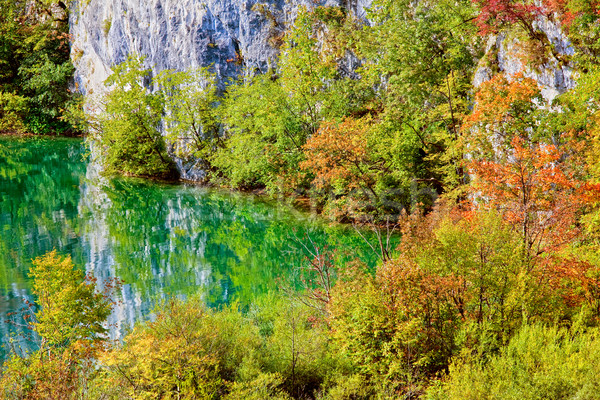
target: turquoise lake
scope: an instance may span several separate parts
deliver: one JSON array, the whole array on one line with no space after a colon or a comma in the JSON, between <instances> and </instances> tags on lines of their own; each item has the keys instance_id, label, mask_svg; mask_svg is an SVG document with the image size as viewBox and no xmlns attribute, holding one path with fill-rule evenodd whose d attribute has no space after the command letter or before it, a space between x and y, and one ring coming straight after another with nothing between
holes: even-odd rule
<instances>
[{"instance_id":1,"label":"turquoise lake","mask_svg":"<svg viewBox=\"0 0 600 400\"><path fill-rule=\"evenodd\" d=\"M100 283L115 278L124 282L117 295L118 301L110 318L111 338L120 338L135 322L149 317L157 301L173 296L186 297L196 293L211 307L235 303L245 308L259 296L276 291L282 286L298 287L298 272L306 262L304 245L312 242L319 247L328 246L335 250L340 265L350 259L358 258L372 266L377 262L376 256L365 242L351 227L329 224L315 216L261 197L183 184L169 184L134 178L107 179L100 174L97 165L86 161L86 147L81 139L26 139L0 138L0 328L3 345L7 346L11 337L24 346L28 346L28 340L23 338L27 331L13 323L19 319L11 315L22 308L25 300L33 301L28 274L32 259L53 249L72 256L76 265L97 278Z\"/></svg>"}]
</instances>

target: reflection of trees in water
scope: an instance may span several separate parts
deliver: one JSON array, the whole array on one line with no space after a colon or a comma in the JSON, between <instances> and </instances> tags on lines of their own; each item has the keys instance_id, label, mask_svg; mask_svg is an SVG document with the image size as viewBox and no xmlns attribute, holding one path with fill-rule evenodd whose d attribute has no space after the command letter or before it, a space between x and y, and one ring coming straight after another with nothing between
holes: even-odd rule
<instances>
[{"instance_id":1,"label":"reflection of trees in water","mask_svg":"<svg viewBox=\"0 0 600 400\"><path fill-rule=\"evenodd\" d=\"M274 205L257 197L205 189L194 186L168 185L146 180L125 178L109 180L100 176L96 163L82 163L83 148L80 141L32 141L22 142L13 140L0 143L0 227L3 231L0 240L0 283L4 302L0 302L0 315L19 308L13 304L29 292L27 273L32 259L54 248L64 253L71 253L76 264L83 266L101 282L117 277L124 281L120 300L109 320L114 338L118 337L136 321L150 313L157 300L171 296L184 297L201 291L207 303L214 306L237 301L242 305L249 305L256 296L275 290L281 282L288 283L303 260L302 246L292 236L302 237L307 233L318 246L328 243L335 247L351 249L354 256L366 247L359 237L334 227L328 227L288 208ZM0 331L6 339L11 329L2 318Z\"/></svg>"},{"instance_id":2,"label":"reflection of trees in water","mask_svg":"<svg viewBox=\"0 0 600 400\"><path fill-rule=\"evenodd\" d=\"M28 333L20 327L6 322L10 313L17 311L24 306L23 299L32 300L29 290L29 280L27 276L32 259L55 248L62 252L72 254L75 260L81 264L83 260L78 241L78 210L80 180L86 168L82 161L83 149L81 141L69 139L41 140L19 140L11 139L0 139L0 293L0 332L4 346L12 335L18 339Z\"/></svg>"},{"instance_id":3,"label":"reflection of trees in water","mask_svg":"<svg viewBox=\"0 0 600 400\"><path fill-rule=\"evenodd\" d=\"M83 150L80 140L40 140L22 141L5 139L0 141L0 227L2 231L0 238L0 287L6 292L16 281L19 288L28 287L26 283L26 275L32 259L54 248L72 253L77 260L81 260L77 249L79 185L86 166L81 161Z\"/></svg>"},{"instance_id":4,"label":"reflection of trees in water","mask_svg":"<svg viewBox=\"0 0 600 400\"><path fill-rule=\"evenodd\" d=\"M250 197L230 196L193 187L168 186L128 179L114 180L103 188L110 206L104 208L104 217L114 254L116 274L145 298L167 293L185 295L197 292L199 287L203 288L207 302L214 305L234 300L249 303L254 295L274 289L276 278L288 276L302 260L301 250L290 246L289 235L295 229L303 230L310 229L320 243L328 239L326 234L311 226L308 221L298 220L292 214Z\"/></svg>"}]
</instances>

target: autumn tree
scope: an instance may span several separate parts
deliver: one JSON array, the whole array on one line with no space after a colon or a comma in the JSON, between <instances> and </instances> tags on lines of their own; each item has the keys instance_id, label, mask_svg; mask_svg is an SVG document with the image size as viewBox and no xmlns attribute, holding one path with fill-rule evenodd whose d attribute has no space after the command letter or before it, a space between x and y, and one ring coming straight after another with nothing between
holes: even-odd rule
<instances>
[{"instance_id":1,"label":"autumn tree","mask_svg":"<svg viewBox=\"0 0 600 400\"><path fill-rule=\"evenodd\" d=\"M135 398L140 395L156 397L177 398L195 398L216 399L223 383L219 371L219 353L225 350L217 331L224 328L207 324L208 312L199 306L185 305L180 301L173 300L166 304L153 322L137 326L120 345L103 354L100 360L105 369L104 381L107 387L107 393L110 393L110 388L116 386L120 388L120 392L114 398Z\"/></svg>"},{"instance_id":2,"label":"autumn tree","mask_svg":"<svg viewBox=\"0 0 600 400\"><path fill-rule=\"evenodd\" d=\"M515 24L519 26L527 32L531 39L535 39L540 33L535 30L533 23L536 19L544 14L544 8L540 4L530 0L473 0L480 7L480 11L475 20L481 34L486 35L492 33L497 34L501 29Z\"/></svg>"},{"instance_id":3,"label":"autumn tree","mask_svg":"<svg viewBox=\"0 0 600 400\"><path fill-rule=\"evenodd\" d=\"M560 260L559 252L579 237L581 233L578 221L585 209L600 199L600 186L587 181L586 166L581 156L585 144L570 132L555 131L551 123L552 112L541 107L538 89L531 80L518 76L510 80L502 76L498 76L482 86L476 97L477 107L464 126L471 131L466 139L467 147L472 149L469 168L474 177L471 192L477 207L497 210L521 237L524 268L548 283L559 286L562 278L576 278L576 274L564 274L571 268L583 268L582 264L572 263L570 268L564 267L568 260Z\"/></svg>"},{"instance_id":4,"label":"autumn tree","mask_svg":"<svg viewBox=\"0 0 600 400\"><path fill-rule=\"evenodd\" d=\"M371 123L369 118L358 119L346 118L340 123L328 121L321 124L318 132L313 136L309 138L303 148L306 160L301 163L300 167L308 171L314 175L313 183L319 188L330 186L341 186L347 188L363 187L377 197L374 188L375 179L374 172L375 163L371 162L368 146L369 131Z\"/></svg>"},{"instance_id":5,"label":"autumn tree","mask_svg":"<svg viewBox=\"0 0 600 400\"><path fill-rule=\"evenodd\" d=\"M83 272L75 268L70 257L60 256L55 250L34 260L30 274L33 279L33 293L37 297L38 311L28 319L30 327L40 338L39 350L25 355L13 354L4 367L0 382L2 387L1 398L39 399L75 399L83 397L88 389L88 384L95 371L94 361L105 340L106 327L102 325L111 312L111 302L107 297L109 293L98 292L94 281L84 278ZM106 285L105 290L111 290L112 285Z\"/></svg>"}]
</instances>

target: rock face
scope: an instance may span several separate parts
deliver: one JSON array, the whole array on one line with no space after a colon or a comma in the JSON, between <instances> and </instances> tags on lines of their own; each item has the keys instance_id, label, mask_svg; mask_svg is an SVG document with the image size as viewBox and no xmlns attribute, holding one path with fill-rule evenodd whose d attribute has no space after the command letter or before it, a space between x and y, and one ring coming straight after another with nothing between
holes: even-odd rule
<instances>
[{"instance_id":1,"label":"rock face","mask_svg":"<svg viewBox=\"0 0 600 400\"><path fill-rule=\"evenodd\" d=\"M103 82L110 73L112 66L125 60L128 54L136 53L147 57L146 64L156 72L166 69L183 69L200 66L211 66L221 81L238 76L245 71L265 71L274 64L285 28L297 13L300 7L329 6L345 6L357 15L364 15L365 0L321 0L316 2L312 0L79 0L71 6L70 31L73 37L72 59L76 68L75 79L76 88L84 94L102 89Z\"/></svg>"},{"instance_id":2,"label":"rock face","mask_svg":"<svg viewBox=\"0 0 600 400\"><path fill-rule=\"evenodd\" d=\"M504 32L489 38L486 50L486 54L482 59L474 77L474 86L477 87L487 80L491 79L494 73L498 71L511 75L521 72L527 77L534 79L541 88L541 93L549 103L558 95L575 87L575 79L572 66L560 60L561 56L573 56L574 50L566 36L557 23L544 17L537 20L534 25L547 36L548 42L552 44L555 53L558 58L550 54L545 54L545 61L538 65L525 65L523 59L528 57L530 52L535 51L535 47L531 48L525 48L519 39Z\"/></svg>"}]
</instances>

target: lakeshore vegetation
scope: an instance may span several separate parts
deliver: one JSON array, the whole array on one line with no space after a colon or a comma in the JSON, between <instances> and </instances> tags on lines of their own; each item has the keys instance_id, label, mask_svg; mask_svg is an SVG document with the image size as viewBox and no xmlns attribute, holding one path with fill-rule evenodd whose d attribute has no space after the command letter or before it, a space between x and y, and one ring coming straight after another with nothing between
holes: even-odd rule
<instances>
[{"instance_id":1,"label":"lakeshore vegetation","mask_svg":"<svg viewBox=\"0 0 600 400\"><path fill-rule=\"evenodd\" d=\"M176 174L170 154L202 160L210 182L242 189L260 188L272 193L309 196L320 211L334 219L367 223L379 233L379 266L372 272L358 262L336 266L326 248L315 252L305 263L306 291L262 298L246 310L231 306L216 310L204 308L200 299L170 300L157 309L154 320L137 325L122 343L109 343L102 334L112 287L97 288L74 269L70 259L54 252L36 260L32 271L39 308L31 313L31 328L40 337L40 350L27 355L14 354L4 367L0 385L4 398L261 399L600 399L600 85L599 48L600 6L595 0L536 1L520 0L431 1L375 0L368 14L370 25L357 20L342 7L303 8L285 35L271 38L281 51L277 69L260 75L249 70L240 80L220 86L209 69L164 72L152 78L138 55L115 67L106 96L92 104L97 113L88 118L71 106L69 122L90 135L108 172L169 178ZM523 72L511 75L500 72L485 44L487 36L502 31L522 47L521 64L533 70L568 64L577 74L577 86L548 103L536 82ZM562 54L540 29L539 17L559 23L572 44L573 54ZM399 247L386 248L386 229L401 232ZM473 88L474 72L485 65L491 78ZM231 62L244 63L243 54Z\"/></svg>"}]
</instances>

